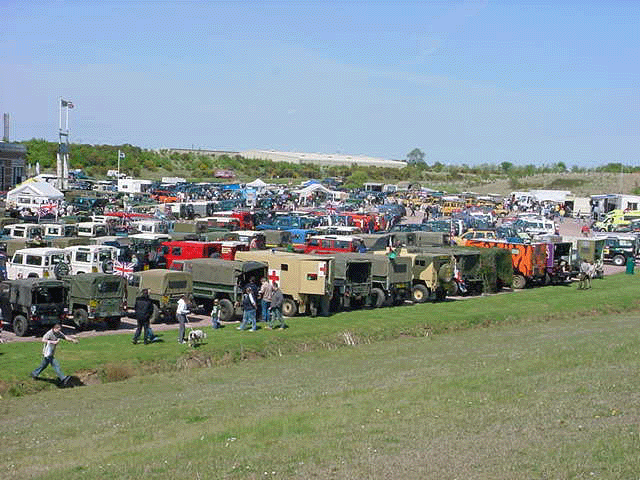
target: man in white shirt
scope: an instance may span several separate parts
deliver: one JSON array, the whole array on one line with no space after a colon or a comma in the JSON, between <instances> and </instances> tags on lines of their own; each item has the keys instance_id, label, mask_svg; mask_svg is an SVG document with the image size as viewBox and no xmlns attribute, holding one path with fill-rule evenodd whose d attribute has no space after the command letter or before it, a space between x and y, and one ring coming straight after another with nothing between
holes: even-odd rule
<instances>
[{"instance_id":1,"label":"man in white shirt","mask_svg":"<svg viewBox=\"0 0 640 480\"><path fill-rule=\"evenodd\" d=\"M45 333L42 339L44 344L43 351L43 359L39 367L34 370L31 374L32 378L36 379L45 368L50 364L51 364L59 379L63 384L67 382L69 378L62 373L59 362L54 357L56 347L60 340L61 339L74 343L78 343L78 340L72 336L66 336L61 330L61 324L55 324L52 329Z\"/></svg>"},{"instance_id":2,"label":"man in white shirt","mask_svg":"<svg viewBox=\"0 0 640 480\"><path fill-rule=\"evenodd\" d=\"M187 321L187 314L190 313L186 299L186 295L183 294L179 300L177 305L176 316L179 323L179 332L178 343L185 343L186 341L184 334L185 334L185 325Z\"/></svg>"}]
</instances>

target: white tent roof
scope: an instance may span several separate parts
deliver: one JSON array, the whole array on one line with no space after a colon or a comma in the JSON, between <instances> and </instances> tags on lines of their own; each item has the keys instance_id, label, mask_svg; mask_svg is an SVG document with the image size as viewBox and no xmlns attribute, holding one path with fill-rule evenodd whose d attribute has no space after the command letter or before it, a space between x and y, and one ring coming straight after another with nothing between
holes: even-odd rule
<instances>
[{"instance_id":1,"label":"white tent roof","mask_svg":"<svg viewBox=\"0 0 640 480\"><path fill-rule=\"evenodd\" d=\"M258 178L259 179L257 179L250 183L246 184L246 186L250 187L259 188L263 188L267 186L268 184Z\"/></svg>"},{"instance_id":2,"label":"white tent roof","mask_svg":"<svg viewBox=\"0 0 640 480\"><path fill-rule=\"evenodd\" d=\"M27 180L14 188L7 193L7 200L11 200L17 196L27 196L45 198L49 200L54 200L63 199L64 197L63 193L47 182L43 181Z\"/></svg>"}]
</instances>

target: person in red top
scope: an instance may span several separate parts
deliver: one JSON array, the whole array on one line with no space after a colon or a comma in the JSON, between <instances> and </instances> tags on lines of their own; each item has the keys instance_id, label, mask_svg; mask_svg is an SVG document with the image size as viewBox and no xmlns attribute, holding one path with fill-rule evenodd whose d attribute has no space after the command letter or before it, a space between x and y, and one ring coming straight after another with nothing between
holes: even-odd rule
<instances>
[{"instance_id":1,"label":"person in red top","mask_svg":"<svg viewBox=\"0 0 640 480\"><path fill-rule=\"evenodd\" d=\"M581 231L584 237L589 236L590 232L590 229L588 225L586 224L581 227Z\"/></svg>"}]
</instances>

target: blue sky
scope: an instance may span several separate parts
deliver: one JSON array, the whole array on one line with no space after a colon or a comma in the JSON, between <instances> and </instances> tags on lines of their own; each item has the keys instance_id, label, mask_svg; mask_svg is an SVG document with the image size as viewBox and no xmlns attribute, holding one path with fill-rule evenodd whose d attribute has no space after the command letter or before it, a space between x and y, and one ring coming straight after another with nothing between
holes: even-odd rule
<instances>
[{"instance_id":1,"label":"blue sky","mask_svg":"<svg viewBox=\"0 0 640 480\"><path fill-rule=\"evenodd\" d=\"M58 118L57 99L61 96L75 102L70 119L72 143L131 144L149 148L190 147L239 151L251 148L368 155L402 160L415 146L425 151L428 163L485 163L548 164L561 161L569 165L593 166L613 162L640 165L640 1L564 1L298 2L10 1L0 0L0 111L11 113L12 140L39 138L57 141Z\"/></svg>"}]
</instances>

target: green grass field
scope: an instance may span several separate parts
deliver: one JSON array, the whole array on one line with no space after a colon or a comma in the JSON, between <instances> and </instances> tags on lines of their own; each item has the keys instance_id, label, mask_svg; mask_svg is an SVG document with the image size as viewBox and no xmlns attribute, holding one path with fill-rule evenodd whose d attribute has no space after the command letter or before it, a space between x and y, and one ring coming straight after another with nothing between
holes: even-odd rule
<instances>
[{"instance_id":1,"label":"green grass field","mask_svg":"<svg viewBox=\"0 0 640 480\"><path fill-rule=\"evenodd\" d=\"M60 389L26 377L39 361L40 343L9 344L0 346L0 376L7 387L0 403L0 478L169 478L421 478L446 479L598 478L621 479L640 477L640 436L638 390L639 315L637 278L619 275L595 282L592 291L577 291L575 286L547 288L453 302L340 314L326 319L290 319L290 330L247 333L228 328L210 334L207 344L195 351L172 342L132 346L128 334L90 338L77 345L61 344L58 356L67 374L95 369L103 379L131 378L73 389ZM190 368L199 364L214 365L209 368Z\"/></svg>"}]
</instances>

